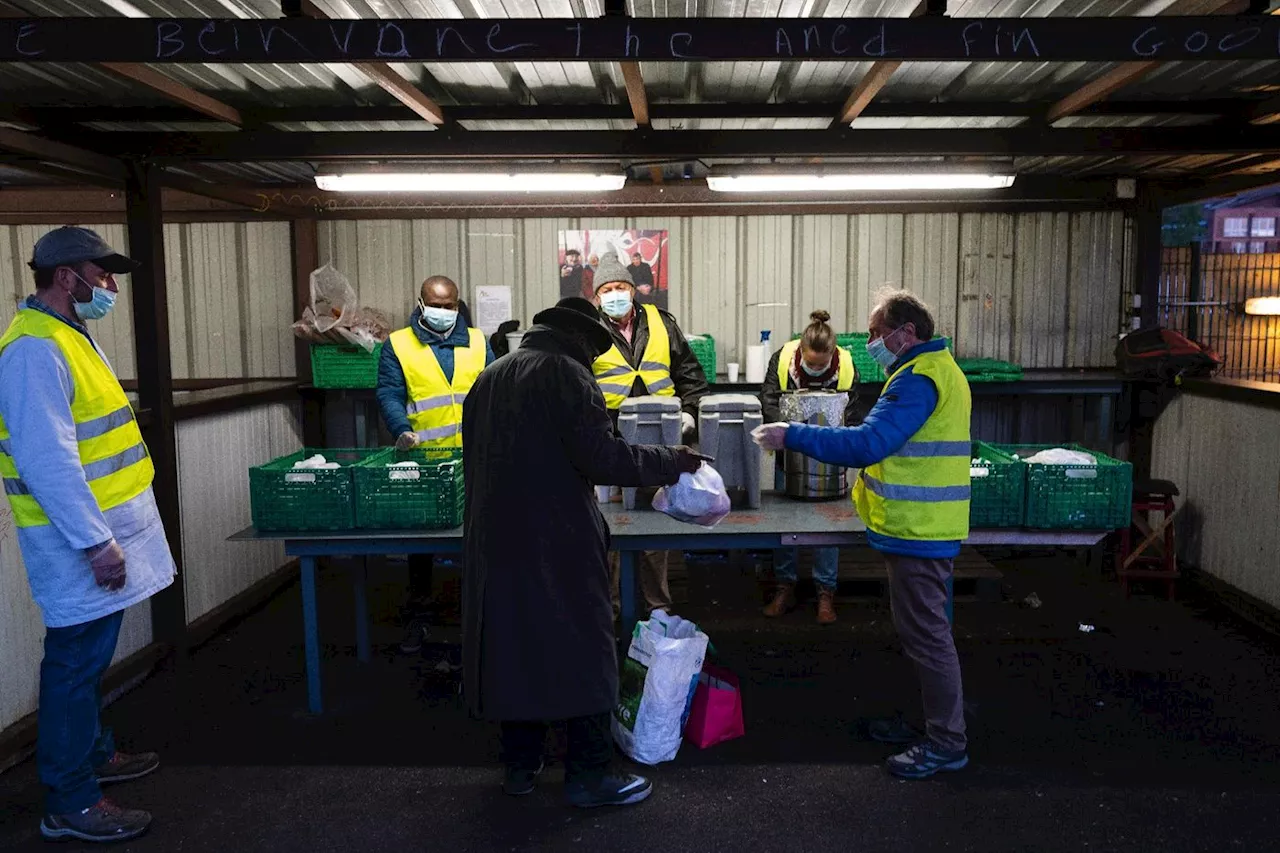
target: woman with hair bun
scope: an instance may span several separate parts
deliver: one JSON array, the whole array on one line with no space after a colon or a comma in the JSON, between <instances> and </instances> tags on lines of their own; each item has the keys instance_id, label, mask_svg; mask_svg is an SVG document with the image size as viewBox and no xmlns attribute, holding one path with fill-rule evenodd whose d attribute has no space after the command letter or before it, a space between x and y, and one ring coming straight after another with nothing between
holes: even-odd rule
<instances>
[{"instance_id":1,"label":"woman with hair bun","mask_svg":"<svg viewBox=\"0 0 1280 853\"><path fill-rule=\"evenodd\" d=\"M774 354L766 372L761 394L763 423L775 423L783 420L780 411L780 397L785 391L804 390L844 391L849 394L844 426L856 423L854 412L857 396L857 373L850 354L837 346L835 333L830 325L830 314L825 310L816 310L810 314L811 321L798 340L789 342ZM836 622L834 599L837 584L839 547L819 547L814 549L813 577L818 591L817 620L821 625ZM771 599L762 612L767 617L779 617L796 607L797 549L777 549L774 554L774 587ZM782 453L776 453L775 488L780 491L785 488Z\"/></svg>"}]
</instances>

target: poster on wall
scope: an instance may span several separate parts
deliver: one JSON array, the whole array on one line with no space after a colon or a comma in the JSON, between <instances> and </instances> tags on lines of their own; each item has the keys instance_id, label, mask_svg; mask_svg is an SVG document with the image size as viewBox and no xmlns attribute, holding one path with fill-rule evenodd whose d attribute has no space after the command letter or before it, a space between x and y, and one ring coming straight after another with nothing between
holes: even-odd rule
<instances>
[{"instance_id":1,"label":"poster on wall","mask_svg":"<svg viewBox=\"0 0 1280 853\"><path fill-rule=\"evenodd\" d=\"M669 276L668 271L668 231L664 230L603 230L559 231L558 260L561 298L578 295L589 299L594 297L595 275L602 259L611 253L627 268L636 286L636 301L651 304L668 311Z\"/></svg>"}]
</instances>

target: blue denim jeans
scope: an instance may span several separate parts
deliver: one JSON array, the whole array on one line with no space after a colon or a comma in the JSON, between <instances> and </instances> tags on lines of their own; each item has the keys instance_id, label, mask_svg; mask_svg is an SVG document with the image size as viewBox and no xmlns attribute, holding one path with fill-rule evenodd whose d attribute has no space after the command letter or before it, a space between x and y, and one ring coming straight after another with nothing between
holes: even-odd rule
<instances>
[{"instance_id":1,"label":"blue denim jeans","mask_svg":"<svg viewBox=\"0 0 1280 853\"><path fill-rule=\"evenodd\" d=\"M837 587L838 579L839 547L818 547L814 548L813 577L815 583L820 589L833 590ZM775 580L785 583L794 583L797 579L798 548L775 549L773 562ZM775 489L780 492L785 491L785 476L781 468L775 468Z\"/></svg>"},{"instance_id":2,"label":"blue denim jeans","mask_svg":"<svg viewBox=\"0 0 1280 853\"><path fill-rule=\"evenodd\" d=\"M96 803L102 795L93 769L109 761L115 750L113 734L100 723L100 682L114 655L123 616L123 610L93 621L68 627L47 629L41 666L38 717L37 765L40 780L46 788L46 811L50 814L64 814L82 810Z\"/></svg>"}]
</instances>

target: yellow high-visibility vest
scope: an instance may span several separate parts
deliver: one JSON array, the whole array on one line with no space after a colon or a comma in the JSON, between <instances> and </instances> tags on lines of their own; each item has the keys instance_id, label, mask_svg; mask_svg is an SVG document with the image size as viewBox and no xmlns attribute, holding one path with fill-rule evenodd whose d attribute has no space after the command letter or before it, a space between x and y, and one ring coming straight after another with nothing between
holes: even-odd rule
<instances>
[{"instance_id":1,"label":"yellow high-visibility vest","mask_svg":"<svg viewBox=\"0 0 1280 853\"><path fill-rule=\"evenodd\" d=\"M454 347L454 367L451 381L447 380L431 347L421 342L412 328L404 328L393 333L389 340L404 373L407 390L406 412L411 426L422 444L428 447L461 447L462 406L468 392L485 366L486 358L485 336L480 329L470 328L468 347Z\"/></svg>"},{"instance_id":2,"label":"yellow high-visibility vest","mask_svg":"<svg viewBox=\"0 0 1280 853\"><path fill-rule=\"evenodd\" d=\"M66 361L75 392L70 407L76 433L79 457L85 478L100 510L105 511L123 504L144 492L153 482L154 468L130 404L117 378L87 337L65 323L41 311L26 307L18 312L0 342L0 353L17 339L27 336L51 340L57 345ZM0 416L0 478L17 527L31 527L50 524L50 519L24 480L12 455L10 431Z\"/></svg>"},{"instance_id":3,"label":"yellow high-visibility vest","mask_svg":"<svg viewBox=\"0 0 1280 853\"><path fill-rule=\"evenodd\" d=\"M906 368L933 381L938 393L938 405L923 426L896 454L863 469L851 495L859 515L869 529L884 536L910 540L938 541L965 540L969 534L971 440L970 436L971 398L968 382L948 350L924 353L889 375L885 388Z\"/></svg>"},{"instance_id":4,"label":"yellow high-visibility vest","mask_svg":"<svg viewBox=\"0 0 1280 853\"><path fill-rule=\"evenodd\" d=\"M675 389L671 374L669 335L658 309L649 303L639 306L645 311L648 325L648 341L638 368L632 367L615 344L593 363L593 372L609 410L618 410L629 396L636 379L641 379L650 395L675 396Z\"/></svg>"},{"instance_id":5,"label":"yellow high-visibility vest","mask_svg":"<svg viewBox=\"0 0 1280 853\"><path fill-rule=\"evenodd\" d=\"M852 388L856 378L856 372L852 359L849 354L837 347L833 356L839 360L836 390L841 391L846 391ZM779 388L785 392L789 375L789 368L794 360L796 352L800 347L801 341L796 340L785 343L780 352L778 367Z\"/></svg>"}]
</instances>

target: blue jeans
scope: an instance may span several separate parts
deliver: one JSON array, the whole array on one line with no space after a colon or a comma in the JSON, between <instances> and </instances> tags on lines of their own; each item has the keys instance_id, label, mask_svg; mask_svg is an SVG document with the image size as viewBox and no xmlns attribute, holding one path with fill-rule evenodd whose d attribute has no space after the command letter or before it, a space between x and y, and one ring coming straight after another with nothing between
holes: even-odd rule
<instances>
[{"instance_id":1,"label":"blue jeans","mask_svg":"<svg viewBox=\"0 0 1280 853\"><path fill-rule=\"evenodd\" d=\"M38 717L37 767L40 780L47 790L46 811L50 814L65 814L82 810L96 803L102 796L94 770L109 760L115 751L113 734L100 723L100 682L114 655L123 616L123 610L93 621L68 627L47 629L41 670Z\"/></svg>"},{"instance_id":2,"label":"blue jeans","mask_svg":"<svg viewBox=\"0 0 1280 853\"><path fill-rule=\"evenodd\" d=\"M815 583L820 589L835 590L838 582L839 547L818 547L814 548L813 577ZM773 562L775 580L785 583L795 583L797 579L798 548L775 549ZM785 476L781 468L775 468L775 489L780 492L785 491Z\"/></svg>"}]
</instances>

